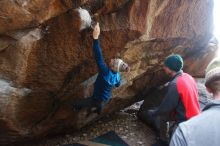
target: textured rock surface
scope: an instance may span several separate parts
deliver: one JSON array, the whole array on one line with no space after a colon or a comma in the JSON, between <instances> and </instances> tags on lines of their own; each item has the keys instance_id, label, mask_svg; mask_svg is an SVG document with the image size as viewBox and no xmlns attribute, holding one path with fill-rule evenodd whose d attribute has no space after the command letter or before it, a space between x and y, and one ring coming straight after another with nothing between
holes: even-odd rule
<instances>
[{"instance_id":1,"label":"textured rock surface","mask_svg":"<svg viewBox=\"0 0 220 146\"><path fill-rule=\"evenodd\" d=\"M100 38L103 54L107 63L110 58L117 56L122 58L130 64L131 68L131 72L123 75L123 80L124 84L118 89L114 90L113 98L107 106L104 113L109 113L124 108L137 100L136 96L143 91L147 91L156 86L163 84L166 80L161 68L164 58L171 53L180 53L183 57L185 61L185 65L184 70L195 76L202 76L204 73L204 69L209 61L215 54L216 47L210 44L212 28L212 14L213 2L210 0L196 0L192 1L170 0L102 0L50 0L45 1L41 0L1 0L0 5L0 106L0 131L0 143L3 144L35 137L41 137L53 133L58 133L63 131L68 128L79 128L99 117L95 114L85 118L85 110L78 114L71 111L70 104L74 99L87 97L91 95L92 87L95 78L96 68L91 49L92 42L90 29L85 29L80 32L81 24L80 17L77 8L81 7L88 10L93 18L100 22L102 31Z\"/></svg>"},{"instance_id":2,"label":"textured rock surface","mask_svg":"<svg viewBox=\"0 0 220 146\"><path fill-rule=\"evenodd\" d=\"M32 141L21 145L26 146L57 146L71 144L82 141L87 141L110 131L114 131L130 146L147 146L152 145L155 141L155 134L153 130L148 126L143 123L137 118L136 113L139 110L136 108L140 106L136 106L132 105L124 111L119 111L119 112L108 115L101 119L96 122L98 124L86 126L79 131L74 133L68 133L66 130L65 134L51 138L44 138L43 140L39 141Z\"/></svg>"}]
</instances>

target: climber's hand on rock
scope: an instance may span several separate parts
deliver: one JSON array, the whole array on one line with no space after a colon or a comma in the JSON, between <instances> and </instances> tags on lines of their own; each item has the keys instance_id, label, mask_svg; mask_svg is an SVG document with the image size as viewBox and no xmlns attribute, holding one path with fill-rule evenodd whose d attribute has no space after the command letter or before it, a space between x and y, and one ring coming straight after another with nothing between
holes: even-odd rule
<instances>
[{"instance_id":1,"label":"climber's hand on rock","mask_svg":"<svg viewBox=\"0 0 220 146\"><path fill-rule=\"evenodd\" d=\"M93 39L98 39L98 38L100 34L100 27L98 21L94 28L93 33Z\"/></svg>"}]
</instances>

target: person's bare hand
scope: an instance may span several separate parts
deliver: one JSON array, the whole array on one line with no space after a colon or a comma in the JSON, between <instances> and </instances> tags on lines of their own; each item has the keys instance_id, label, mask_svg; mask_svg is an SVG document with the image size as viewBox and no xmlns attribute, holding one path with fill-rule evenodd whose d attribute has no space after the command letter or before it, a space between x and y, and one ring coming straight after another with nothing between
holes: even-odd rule
<instances>
[{"instance_id":1,"label":"person's bare hand","mask_svg":"<svg viewBox=\"0 0 220 146\"><path fill-rule=\"evenodd\" d=\"M98 21L94 28L93 33L93 39L98 39L98 38L100 34L100 27Z\"/></svg>"}]
</instances>

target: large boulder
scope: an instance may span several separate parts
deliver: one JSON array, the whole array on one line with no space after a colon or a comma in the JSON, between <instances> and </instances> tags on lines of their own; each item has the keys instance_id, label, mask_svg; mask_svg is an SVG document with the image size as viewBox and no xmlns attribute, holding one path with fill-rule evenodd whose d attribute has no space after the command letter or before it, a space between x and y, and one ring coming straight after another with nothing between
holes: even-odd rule
<instances>
[{"instance_id":1,"label":"large boulder","mask_svg":"<svg viewBox=\"0 0 220 146\"><path fill-rule=\"evenodd\" d=\"M119 110L131 104L136 101L143 91L146 93L153 88L163 84L167 81L162 70L163 61L165 57L173 53L178 53L183 56L185 63L184 70L194 76L203 76L205 67L215 54L216 50L216 45L209 45L212 38L212 20L213 0L196 0L192 1L170 0L163 1L159 0L69 0L31 0L0 0L0 6L0 124L0 144L7 144L32 138L41 137L53 133L58 133L71 128L74 129L80 128L105 114ZM123 80L121 88L114 89L112 99L107 105L103 114L99 116L95 114L86 117L86 111L76 113L71 110L71 102L80 98L85 98L91 95L94 81L96 77L97 71L92 52L92 39L91 35L92 31L89 27L93 23L91 19L99 21L101 26L101 34L100 39L103 55L107 63L111 57L119 57L125 60L131 67L131 71L122 75ZM88 16L89 12L92 17Z\"/></svg>"}]
</instances>

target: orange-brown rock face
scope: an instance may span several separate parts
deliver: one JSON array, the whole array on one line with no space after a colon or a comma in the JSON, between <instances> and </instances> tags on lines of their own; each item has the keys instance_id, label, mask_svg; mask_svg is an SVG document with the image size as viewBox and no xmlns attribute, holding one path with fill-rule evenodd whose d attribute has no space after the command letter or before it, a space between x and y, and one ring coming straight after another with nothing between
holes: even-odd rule
<instances>
[{"instance_id":1,"label":"orange-brown rock face","mask_svg":"<svg viewBox=\"0 0 220 146\"><path fill-rule=\"evenodd\" d=\"M92 86L96 77L97 70L92 53L92 30L88 27L89 23L82 27L83 23L81 20L89 18L85 15L80 15L79 11L80 7L87 10L91 14L91 18L100 22L101 28L100 39L103 55L107 63L111 57L120 57L126 61L131 67L131 72L122 74L123 82L122 86L114 90L112 99L107 105L104 111L104 114L119 110L137 100L137 96L143 91L147 91L152 87L163 84L166 80L163 72L161 68L165 57L173 53L178 53L182 55L185 61L185 65L184 70L195 76L200 76L204 75L204 70L207 64L215 54L216 47L210 44L212 36L212 14L213 2L209 0L196 0L192 1L170 0L163 1L159 0L77 0L9 0L2 0L0 3L0 132L0 145L61 132L69 128L73 129L82 127L98 117L95 113L86 117L86 111L76 113L71 110L71 102L79 98L86 98L92 94Z\"/></svg>"}]
</instances>

